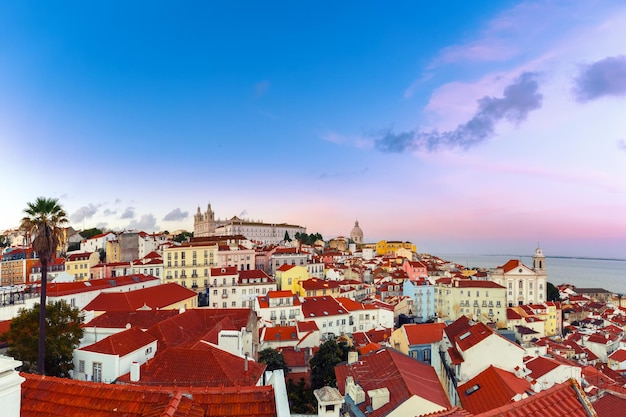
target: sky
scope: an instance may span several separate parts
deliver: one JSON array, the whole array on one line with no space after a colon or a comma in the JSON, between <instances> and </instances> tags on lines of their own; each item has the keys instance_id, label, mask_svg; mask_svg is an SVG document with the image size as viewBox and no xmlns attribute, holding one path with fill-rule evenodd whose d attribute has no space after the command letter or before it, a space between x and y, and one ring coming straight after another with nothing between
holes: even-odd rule
<instances>
[{"instance_id":1,"label":"sky","mask_svg":"<svg viewBox=\"0 0 626 417\"><path fill-rule=\"evenodd\" d=\"M418 252L531 255L539 244L546 255L626 258L626 3L619 1L504 1L494 2L406 2L257 1L223 2L22 1L0 3L0 155L3 177L0 204L0 230L17 227L27 203L41 196L59 199L74 228L139 229L149 232L193 228L193 214L210 203L218 218L242 217L266 222L298 224L327 238L348 236L357 219L367 241L406 240L416 243Z\"/></svg>"}]
</instances>

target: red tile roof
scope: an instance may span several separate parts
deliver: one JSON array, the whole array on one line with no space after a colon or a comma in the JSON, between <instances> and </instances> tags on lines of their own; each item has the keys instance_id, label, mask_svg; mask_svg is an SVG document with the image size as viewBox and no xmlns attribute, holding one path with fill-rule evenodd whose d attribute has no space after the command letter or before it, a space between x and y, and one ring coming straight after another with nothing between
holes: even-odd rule
<instances>
[{"instance_id":1,"label":"red tile roof","mask_svg":"<svg viewBox=\"0 0 626 417\"><path fill-rule=\"evenodd\" d=\"M271 342L272 341L286 341L291 340L295 341L298 340L298 334L297 330L295 326L286 326L280 327L263 327L260 331L263 341Z\"/></svg>"},{"instance_id":2,"label":"red tile roof","mask_svg":"<svg viewBox=\"0 0 626 417\"><path fill-rule=\"evenodd\" d=\"M609 359L616 361L621 363L622 362L626 361L626 350L624 349L619 349L615 351L610 355L609 354Z\"/></svg>"},{"instance_id":3,"label":"red tile roof","mask_svg":"<svg viewBox=\"0 0 626 417\"><path fill-rule=\"evenodd\" d=\"M305 291L319 290L328 289L335 289L340 287L339 282L326 280L321 279L313 277L303 281L300 281L300 284Z\"/></svg>"},{"instance_id":4,"label":"red tile roof","mask_svg":"<svg viewBox=\"0 0 626 417\"><path fill-rule=\"evenodd\" d=\"M319 329L316 322L312 320L310 321L298 321L296 324L300 332L303 332L318 331Z\"/></svg>"},{"instance_id":5,"label":"red tile roof","mask_svg":"<svg viewBox=\"0 0 626 417\"><path fill-rule=\"evenodd\" d=\"M592 408L585 394L575 380L556 385L551 388L519 401L479 414L474 417L542 417L546 416L553 417L591 417L596 414L587 411L587 407Z\"/></svg>"},{"instance_id":6,"label":"red tile roof","mask_svg":"<svg viewBox=\"0 0 626 417\"><path fill-rule=\"evenodd\" d=\"M544 357L537 357L525 363L526 368L528 368L531 372L529 377L533 379L537 379L545 375L560 366L560 363L552 359Z\"/></svg>"},{"instance_id":7,"label":"red tile roof","mask_svg":"<svg viewBox=\"0 0 626 417\"><path fill-rule=\"evenodd\" d=\"M302 312L305 319L329 316L342 315L346 315L348 314L345 308L334 298L330 296L324 296L320 297L307 297L302 304Z\"/></svg>"},{"instance_id":8,"label":"red tile roof","mask_svg":"<svg viewBox=\"0 0 626 417\"><path fill-rule=\"evenodd\" d=\"M442 340L443 336L443 331L446 327L445 323L426 323L422 324L408 324L402 325L407 336L409 345L418 345L435 343Z\"/></svg>"},{"instance_id":9,"label":"red tile roof","mask_svg":"<svg viewBox=\"0 0 626 417\"><path fill-rule=\"evenodd\" d=\"M78 282L72 282L50 283L47 284L47 292L48 296L53 297L63 296L67 295L93 291L101 291L113 288L119 288L128 285L135 285L144 282L158 281L159 279L153 276L138 274L131 275Z\"/></svg>"},{"instance_id":10,"label":"red tile roof","mask_svg":"<svg viewBox=\"0 0 626 417\"><path fill-rule=\"evenodd\" d=\"M123 383L139 385L158 385L215 387L226 386L255 386L263 374L267 365L250 360L247 361L248 371L244 371L246 359L232 354L215 347L207 343L200 343L195 349L174 347L168 348L158 354L151 360L140 366L140 381L130 383L130 374L123 375L117 379Z\"/></svg>"},{"instance_id":11,"label":"red tile roof","mask_svg":"<svg viewBox=\"0 0 626 417\"><path fill-rule=\"evenodd\" d=\"M492 365L480 374L461 385L456 388L463 408L474 414L484 412L513 402L513 397L531 390L530 383L526 380L518 377L514 374L495 367Z\"/></svg>"},{"instance_id":12,"label":"red tile roof","mask_svg":"<svg viewBox=\"0 0 626 417\"><path fill-rule=\"evenodd\" d=\"M142 329L147 329L153 325L171 317L173 317L179 314L179 310L161 310L155 311L139 310L137 311L112 311L106 312L96 317L89 322L83 325L83 327L110 328L125 328L128 324L131 327L138 327Z\"/></svg>"},{"instance_id":13,"label":"red tile roof","mask_svg":"<svg viewBox=\"0 0 626 417\"><path fill-rule=\"evenodd\" d=\"M276 270L279 271L284 272L289 270L295 267L294 265L283 264Z\"/></svg>"},{"instance_id":14,"label":"red tile roof","mask_svg":"<svg viewBox=\"0 0 626 417\"><path fill-rule=\"evenodd\" d=\"M227 276L238 275L237 267L236 266L232 266L230 267L214 268L210 268L210 276L212 277L223 276Z\"/></svg>"},{"instance_id":15,"label":"red tile roof","mask_svg":"<svg viewBox=\"0 0 626 417\"><path fill-rule=\"evenodd\" d=\"M626 410L626 398L607 392L599 399L593 402L593 407L597 413L599 417L624 417L624 410Z\"/></svg>"},{"instance_id":16,"label":"red tile roof","mask_svg":"<svg viewBox=\"0 0 626 417\"><path fill-rule=\"evenodd\" d=\"M196 292L174 283L169 283L127 292L121 292L101 293L83 309L87 311L132 311L147 307L153 310L161 309L197 296Z\"/></svg>"},{"instance_id":17,"label":"red tile roof","mask_svg":"<svg viewBox=\"0 0 626 417\"><path fill-rule=\"evenodd\" d=\"M81 348L79 350L99 353L111 355L117 355L121 357L125 356L156 341L157 339L151 335L146 333L137 327L131 327L130 329L114 334L95 343Z\"/></svg>"},{"instance_id":18,"label":"red tile roof","mask_svg":"<svg viewBox=\"0 0 626 417\"><path fill-rule=\"evenodd\" d=\"M223 330L234 330L238 331L245 327L248 327L249 323L256 320L256 314L250 309L209 309L204 308L188 310L183 313L162 321L149 328L147 332L155 336L159 341L159 349L166 347L179 346L184 346L188 347L195 344L200 340L204 340L214 344L218 344L219 332Z\"/></svg>"},{"instance_id":19,"label":"red tile roof","mask_svg":"<svg viewBox=\"0 0 626 417\"><path fill-rule=\"evenodd\" d=\"M450 408L450 404L446 394L441 385L434 368L395 350L389 348L361 356L358 361L350 365L343 363L336 366L335 371L338 389L345 395L346 376L352 376L355 383L360 385L365 392L375 389L385 387L389 390L390 402L375 411L369 412L368 416L377 417L386 415L414 395L432 402L446 408ZM363 413L370 402L369 397L359 407Z\"/></svg>"},{"instance_id":20,"label":"red tile roof","mask_svg":"<svg viewBox=\"0 0 626 417\"><path fill-rule=\"evenodd\" d=\"M22 385L21 417L77 417L81 416L98 417L221 417L225 416L240 417L248 416L271 417L277 416L273 390L272 386L238 387L174 387L168 386L158 387L136 386L97 383L20 373L26 380Z\"/></svg>"}]
</instances>

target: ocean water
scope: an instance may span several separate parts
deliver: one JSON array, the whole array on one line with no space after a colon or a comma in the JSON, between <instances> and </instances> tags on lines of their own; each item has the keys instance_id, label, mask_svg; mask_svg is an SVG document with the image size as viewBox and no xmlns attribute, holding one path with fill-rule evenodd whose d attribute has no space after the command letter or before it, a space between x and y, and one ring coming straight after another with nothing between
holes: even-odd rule
<instances>
[{"instance_id":1,"label":"ocean water","mask_svg":"<svg viewBox=\"0 0 626 417\"><path fill-rule=\"evenodd\" d=\"M548 281L555 285L567 283L582 288L603 288L614 293L626 294L626 260L605 259L572 257L554 257L546 256L546 266ZM434 254L441 258L450 261L469 267L495 268L504 264L511 259L520 259L527 267L532 267L532 256L500 255L443 254Z\"/></svg>"}]
</instances>

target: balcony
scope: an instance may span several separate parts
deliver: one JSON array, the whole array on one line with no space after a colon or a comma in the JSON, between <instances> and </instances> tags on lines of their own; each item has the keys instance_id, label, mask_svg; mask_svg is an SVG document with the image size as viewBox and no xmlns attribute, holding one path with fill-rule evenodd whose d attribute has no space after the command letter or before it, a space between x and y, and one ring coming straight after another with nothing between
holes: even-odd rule
<instances>
[{"instance_id":1,"label":"balcony","mask_svg":"<svg viewBox=\"0 0 626 417\"><path fill-rule=\"evenodd\" d=\"M221 296L223 299L228 298L228 293L222 293Z\"/></svg>"}]
</instances>

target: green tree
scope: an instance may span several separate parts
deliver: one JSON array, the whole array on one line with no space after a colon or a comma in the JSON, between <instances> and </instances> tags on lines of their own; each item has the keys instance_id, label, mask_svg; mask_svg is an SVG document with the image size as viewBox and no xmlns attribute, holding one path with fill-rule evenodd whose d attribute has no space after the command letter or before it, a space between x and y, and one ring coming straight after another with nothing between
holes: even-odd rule
<instances>
[{"instance_id":1,"label":"green tree","mask_svg":"<svg viewBox=\"0 0 626 417\"><path fill-rule=\"evenodd\" d=\"M272 348L266 348L259 352L259 362L264 363L267 365L266 371L272 371L278 369L282 369L286 375L288 370L288 368L283 355L282 352Z\"/></svg>"},{"instance_id":2,"label":"green tree","mask_svg":"<svg viewBox=\"0 0 626 417\"><path fill-rule=\"evenodd\" d=\"M32 239L32 249L36 252L41 264L41 280L40 305L46 305L47 274L48 265L55 255L63 236L62 227L68 222L66 213L58 203L58 199L39 197L32 203L27 203L27 208L23 210L26 215L21 221L21 227ZM40 309L38 355L38 373L45 374L45 369L46 325L46 308Z\"/></svg>"},{"instance_id":3,"label":"green tree","mask_svg":"<svg viewBox=\"0 0 626 417\"><path fill-rule=\"evenodd\" d=\"M172 241L173 240L180 243L190 240L188 239L194 236L192 232L188 232L184 231L179 234L173 237Z\"/></svg>"},{"instance_id":4,"label":"green tree","mask_svg":"<svg viewBox=\"0 0 626 417\"><path fill-rule=\"evenodd\" d=\"M85 239L89 239L95 236L103 233L103 230L102 230L98 228L90 228L92 229L87 229L80 232L80 235Z\"/></svg>"},{"instance_id":5,"label":"green tree","mask_svg":"<svg viewBox=\"0 0 626 417\"><path fill-rule=\"evenodd\" d=\"M2 248L9 247L11 242L8 236L2 235L0 235L0 248Z\"/></svg>"},{"instance_id":6,"label":"green tree","mask_svg":"<svg viewBox=\"0 0 626 417\"><path fill-rule=\"evenodd\" d=\"M47 374L60 377L69 377L69 372L73 367L73 352L79 345L84 332L81 326L83 320L82 313L76 308L71 307L66 303L61 301L46 305L46 348L44 361ZM9 329L3 336L9 345L8 354L13 357L23 362L22 371L33 372L35 367L39 368L38 347L38 318L40 314L40 304L35 304L32 309L20 309L18 316L12 319Z\"/></svg>"},{"instance_id":7,"label":"green tree","mask_svg":"<svg viewBox=\"0 0 626 417\"><path fill-rule=\"evenodd\" d=\"M547 301L560 301L560 293L559 291L552 283L548 282L547 285L547 290L546 297Z\"/></svg>"},{"instance_id":8,"label":"green tree","mask_svg":"<svg viewBox=\"0 0 626 417\"><path fill-rule=\"evenodd\" d=\"M285 234L283 239L284 241L288 241L291 242L292 240L289 235L288 231L285 231Z\"/></svg>"},{"instance_id":9,"label":"green tree","mask_svg":"<svg viewBox=\"0 0 626 417\"><path fill-rule=\"evenodd\" d=\"M315 415L317 411L316 401L312 389L306 389L306 384L304 378L300 378L298 382L294 382L293 379L289 378L286 386L290 408L291 412L301 414Z\"/></svg>"},{"instance_id":10,"label":"green tree","mask_svg":"<svg viewBox=\"0 0 626 417\"><path fill-rule=\"evenodd\" d=\"M322 344L317 352L311 359L309 363L311 371L311 387L313 390L321 388L326 385L336 388L336 378L334 370L336 365L347 360L348 352L354 350L343 341L339 342L333 339L327 341Z\"/></svg>"}]
</instances>

